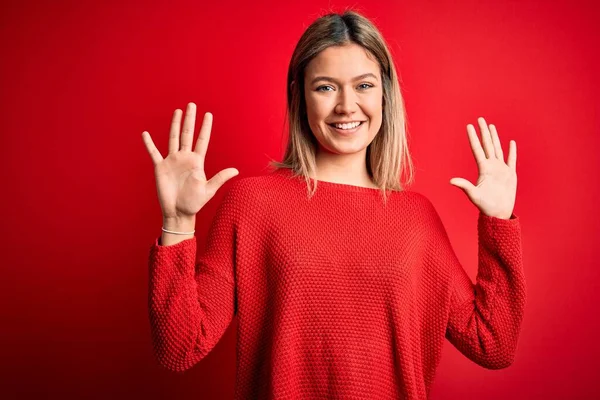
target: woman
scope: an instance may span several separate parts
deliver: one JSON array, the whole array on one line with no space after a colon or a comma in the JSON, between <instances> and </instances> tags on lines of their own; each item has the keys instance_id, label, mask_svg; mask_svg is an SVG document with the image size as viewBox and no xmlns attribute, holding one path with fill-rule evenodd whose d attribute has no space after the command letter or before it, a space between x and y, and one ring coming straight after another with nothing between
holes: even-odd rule
<instances>
[{"instance_id":1,"label":"woman","mask_svg":"<svg viewBox=\"0 0 600 400\"><path fill-rule=\"evenodd\" d=\"M158 193L164 217L163 233L150 248L149 309L155 355L162 366L175 371L186 371L208 354L222 336L234 316L238 316L236 399L395 398L421 399L428 396L445 338L466 356L487 369L507 368L514 358L525 302L519 219L512 213L516 195L516 144L511 142L506 164L495 128L479 118L483 148L472 125L467 126L468 137L480 172L476 187L461 177L450 180L478 207L479 269L475 286L460 265L436 209L425 196L401 186L401 172L412 180L412 169L406 142L404 108L392 59L380 33L366 18L352 11L320 17L306 30L295 49L288 72L289 143L283 161L267 174L233 181L220 204L210 228L205 250L196 262L195 215L224 183L239 173L235 168L224 169L207 182L203 167L213 116L206 112L196 146L192 149L196 105L189 103L180 135L181 110L174 111L167 159L163 159L146 132L142 135L155 165Z\"/></svg>"}]
</instances>

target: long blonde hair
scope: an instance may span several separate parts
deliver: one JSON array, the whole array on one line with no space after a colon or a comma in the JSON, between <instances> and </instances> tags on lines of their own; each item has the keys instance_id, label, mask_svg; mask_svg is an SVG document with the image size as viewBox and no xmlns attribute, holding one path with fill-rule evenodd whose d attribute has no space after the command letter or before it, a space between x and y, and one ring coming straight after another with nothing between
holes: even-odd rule
<instances>
[{"instance_id":1,"label":"long blonde hair","mask_svg":"<svg viewBox=\"0 0 600 400\"><path fill-rule=\"evenodd\" d=\"M382 126L366 151L368 173L380 189L385 202L387 190L399 191L412 183L414 176L414 169L407 144L407 128L405 107L392 57L380 32L368 19L357 12L348 10L341 14L331 13L318 18L306 29L295 48L289 65L287 79L287 117L289 137L283 161L271 161L270 165L276 169L285 168L291 169L296 176L303 176L307 184L309 198L315 193L317 186L316 178L311 189L311 176L315 176L316 169L315 158L317 143L308 123L304 93L304 77L305 69L309 62L325 49L331 46L341 46L352 43L356 43L366 49L379 63L382 78L383 96ZM401 181L404 173L405 180Z\"/></svg>"}]
</instances>

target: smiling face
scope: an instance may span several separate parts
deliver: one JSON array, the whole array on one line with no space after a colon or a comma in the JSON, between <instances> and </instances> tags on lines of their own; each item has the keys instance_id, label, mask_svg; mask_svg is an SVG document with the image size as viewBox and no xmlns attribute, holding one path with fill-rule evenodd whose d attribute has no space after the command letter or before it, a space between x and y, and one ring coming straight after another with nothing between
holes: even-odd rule
<instances>
[{"instance_id":1,"label":"smiling face","mask_svg":"<svg viewBox=\"0 0 600 400\"><path fill-rule=\"evenodd\" d=\"M380 68L376 60L368 55L367 50L355 43L342 46L332 46L319 53L306 67L304 81L304 89L308 123L319 145L318 152L326 151L330 153L343 155L352 154L366 154L366 149L378 133L382 123L382 109L383 95ZM346 125L336 128L335 123L345 123ZM356 123L348 124L350 122L360 122L359 126L355 128Z\"/></svg>"}]
</instances>

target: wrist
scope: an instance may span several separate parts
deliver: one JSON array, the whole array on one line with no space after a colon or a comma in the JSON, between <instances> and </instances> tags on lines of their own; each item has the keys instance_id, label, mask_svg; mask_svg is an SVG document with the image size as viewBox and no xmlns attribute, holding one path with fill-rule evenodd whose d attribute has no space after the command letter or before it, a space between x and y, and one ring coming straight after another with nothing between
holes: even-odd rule
<instances>
[{"instance_id":1,"label":"wrist","mask_svg":"<svg viewBox=\"0 0 600 400\"><path fill-rule=\"evenodd\" d=\"M194 238L195 228L195 216L191 218L163 218L162 234L160 240L159 245L164 246L174 245L186 240Z\"/></svg>"},{"instance_id":2,"label":"wrist","mask_svg":"<svg viewBox=\"0 0 600 400\"><path fill-rule=\"evenodd\" d=\"M163 228L169 230L180 232L191 232L195 230L195 217L179 217L175 218L163 218Z\"/></svg>"}]
</instances>

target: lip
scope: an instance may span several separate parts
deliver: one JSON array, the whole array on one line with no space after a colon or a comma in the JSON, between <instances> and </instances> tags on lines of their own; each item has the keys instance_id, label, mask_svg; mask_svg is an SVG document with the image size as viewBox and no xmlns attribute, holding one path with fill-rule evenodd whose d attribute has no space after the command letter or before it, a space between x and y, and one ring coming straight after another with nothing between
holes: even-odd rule
<instances>
[{"instance_id":1,"label":"lip","mask_svg":"<svg viewBox=\"0 0 600 400\"><path fill-rule=\"evenodd\" d=\"M331 129L341 134L346 135L351 134L356 132L363 126L366 121L360 121L361 123L356 128L350 129L345 129L347 130L336 128L336 127L329 124L328 125Z\"/></svg>"},{"instance_id":2,"label":"lip","mask_svg":"<svg viewBox=\"0 0 600 400\"><path fill-rule=\"evenodd\" d=\"M359 122L366 122L363 120L355 120L351 121L336 121L328 124L345 124Z\"/></svg>"}]
</instances>

